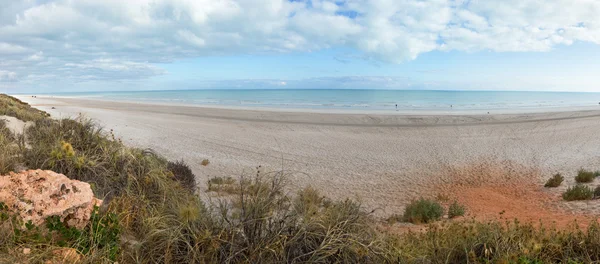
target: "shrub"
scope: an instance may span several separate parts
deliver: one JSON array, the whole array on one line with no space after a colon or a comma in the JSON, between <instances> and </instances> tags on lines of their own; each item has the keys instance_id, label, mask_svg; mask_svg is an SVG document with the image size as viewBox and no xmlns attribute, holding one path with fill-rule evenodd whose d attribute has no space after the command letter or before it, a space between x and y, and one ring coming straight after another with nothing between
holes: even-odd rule
<instances>
[{"instance_id":1,"label":"shrub","mask_svg":"<svg viewBox=\"0 0 600 264\"><path fill-rule=\"evenodd\" d=\"M600 171L596 170L598 171L594 171L594 177L599 177L600 175Z\"/></svg>"},{"instance_id":2,"label":"shrub","mask_svg":"<svg viewBox=\"0 0 600 264\"><path fill-rule=\"evenodd\" d=\"M552 177L545 183L544 187L559 187L564 180L564 178L559 172Z\"/></svg>"},{"instance_id":3,"label":"shrub","mask_svg":"<svg viewBox=\"0 0 600 264\"><path fill-rule=\"evenodd\" d=\"M449 207L448 212L448 216L450 219L453 218L460 216L463 216L465 213L465 207L462 205L458 204L458 202L454 201Z\"/></svg>"},{"instance_id":4,"label":"shrub","mask_svg":"<svg viewBox=\"0 0 600 264\"><path fill-rule=\"evenodd\" d=\"M186 163L183 160L174 162L169 161L167 165L168 170L172 172L176 180L185 188L192 192L196 190L197 185L196 184L196 178L192 171Z\"/></svg>"},{"instance_id":5,"label":"shrub","mask_svg":"<svg viewBox=\"0 0 600 264\"><path fill-rule=\"evenodd\" d=\"M594 196L594 192L590 187L583 185L574 185L576 186L569 187L566 192L562 195L564 200L568 201L583 200L588 200L593 198Z\"/></svg>"},{"instance_id":6,"label":"shrub","mask_svg":"<svg viewBox=\"0 0 600 264\"><path fill-rule=\"evenodd\" d=\"M597 186L594 190L594 198L596 199L600 198L600 186Z\"/></svg>"},{"instance_id":7,"label":"shrub","mask_svg":"<svg viewBox=\"0 0 600 264\"><path fill-rule=\"evenodd\" d=\"M593 181L595 177L593 172L582 169L581 168L578 172L577 177L576 175L575 179L577 183L588 183Z\"/></svg>"},{"instance_id":8,"label":"shrub","mask_svg":"<svg viewBox=\"0 0 600 264\"><path fill-rule=\"evenodd\" d=\"M440 219L444 215L444 210L442 206L437 202L421 198L421 199L413 201L406 207L404 212L403 219L404 221L418 224L419 223L429 223Z\"/></svg>"},{"instance_id":9,"label":"shrub","mask_svg":"<svg viewBox=\"0 0 600 264\"><path fill-rule=\"evenodd\" d=\"M201 164L202 166L206 166L209 165L210 161L207 159L203 159L205 160L202 160Z\"/></svg>"}]
</instances>

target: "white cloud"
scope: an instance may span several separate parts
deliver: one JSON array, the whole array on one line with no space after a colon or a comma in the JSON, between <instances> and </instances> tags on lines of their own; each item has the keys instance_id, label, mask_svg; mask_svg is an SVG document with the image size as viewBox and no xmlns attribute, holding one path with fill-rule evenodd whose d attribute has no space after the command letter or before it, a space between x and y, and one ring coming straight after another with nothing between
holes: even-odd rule
<instances>
[{"instance_id":1,"label":"white cloud","mask_svg":"<svg viewBox=\"0 0 600 264\"><path fill-rule=\"evenodd\" d=\"M417 58L421 54L436 50L454 50L469 51L488 50L500 52L511 51L547 51L560 44L569 45L577 41L585 41L600 44L600 0L488 0L482 1L446 0L350 0L344 1L314 0L309 3L284 0L90 0L21 1L0 0L0 70L3 79L8 79L7 72L13 73L11 80L27 80L27 76L35 76L35 81L41 81L46 76L59 76L77 81L110 79L133 80L164 74L163 70L152 65L193 57L238 54L256 54L301 51L310 51L339 46L354 48L363 53L363 57L388 62L398 63Z\"/></svg>"},{"instance_id":2,"label":"white cloud","mask_svg":"<svg viewBox=\"0 0 600 264\"><path fill-rule=\"evenodd\" d=\"M0 70L0 82L11 82L16 81L17 75L15 72L12 72Z\"/></svg>"}]
</instances>

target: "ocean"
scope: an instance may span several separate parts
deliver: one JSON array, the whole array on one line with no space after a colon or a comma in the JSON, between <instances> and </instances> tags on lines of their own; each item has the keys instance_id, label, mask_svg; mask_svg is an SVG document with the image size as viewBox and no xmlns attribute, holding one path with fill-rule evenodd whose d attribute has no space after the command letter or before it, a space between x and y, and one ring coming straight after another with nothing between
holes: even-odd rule
<instances>
[{"instance_id":1,"label":"ocean","mask_svg":"<svg viewBox=\"0 0 600 264\"><path fill-rule=\"evenodd\" d=\"M256 107L310 109L385 110L422 110L444 111L449 109L460 110L509 110L544 108L573 107L583 107L600 106L600 93L556 92L473 91L442 91L420 90L366 90L316 89L272 89L248 90L218 89L220 90L180 90L158 91L140 91L67 93L53 94L57 96L75 97L122 101L132 101L177 104L212 106Z\"/></svg>"}]
</instances>

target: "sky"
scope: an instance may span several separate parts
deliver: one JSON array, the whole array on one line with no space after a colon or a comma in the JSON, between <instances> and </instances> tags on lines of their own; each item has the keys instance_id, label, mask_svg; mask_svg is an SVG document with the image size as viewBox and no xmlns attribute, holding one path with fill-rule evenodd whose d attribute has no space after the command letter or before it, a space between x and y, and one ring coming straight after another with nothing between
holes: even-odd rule
<instances>
[{"instance_id":1,"label":"sky","mask_svg":"<svg viewBox=\"0 0 600 264\"><path fill-rule=\"evenodd\" d=\"M140 90L256 88L269 89L413 89L458 90L600 91L600 0L262 0L0 0L0 93Z\"/></svg>"}]
</instances>

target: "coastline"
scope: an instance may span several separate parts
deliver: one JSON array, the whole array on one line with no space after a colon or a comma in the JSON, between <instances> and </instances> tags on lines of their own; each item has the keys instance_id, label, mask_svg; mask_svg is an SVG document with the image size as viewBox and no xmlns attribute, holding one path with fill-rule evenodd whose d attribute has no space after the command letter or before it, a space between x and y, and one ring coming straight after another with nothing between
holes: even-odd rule
<instances>
[{"instance_id":1,"label":"coastline","mask_svg":"<svg viewBox=\"0 0 600 264\"><path fill-rule=\"evenodd\" d=\"M369 208L379 208L382 215L400 211L406 202L423 194L423 190L439 179L435 176L446 164L462 164L483 159L506 160L541 169L543 178L550 173L560 172L566 175L568 184L573 183L573 172L582 167L600 167L599 151L600 139L594 135L600 130L600 111L574 111L524 114L456 115L404 115L395 113L391 115L336 113L317 113L229 109L91 100L78 98L54 98L17 96L35 107L51 113L54 118L73 117L81 113L95 120L107 130L111 130L128 145L154 149L172 160L183 159L190 164L202 188L210 177L251 175L259 164L267 171L283 169L290 172L292 185L300 187L312 185L334 198L357 197ZM210 166L199 165L203 159L210 159Z\"/></svg>"},{"instance_id":2,"label":"coastline","mask_svg":"<svg viewBox=\"0 0 600 264\"><path fill-rule=\"evenodd\" d=\"M246 106L215 104L201 104L175 103L148 101L126 100L118 100L102 98L53 95L43 95L39 96L35 95L37 98L49 100L55 99L58 100L81 100L94 102L121 103L143 105L181 107L191 107L226 110L259 111L265 112L292 113L340 114L390 115L411 116L433 116L472 115L499 115L522 114L556 113L567 112L590 111L600 111L600 105L595 105L583 106L579 105L575 106L547 106L539 107L535 106L514 108L473 109L455 109L449 108L445 110L439 109L401 109L397 110L391 109L387 110L377 109L353 108L305 108L283 107ZM20 94L11 96L25 100L35 94Z\"/></svg>"}]
</instances>

